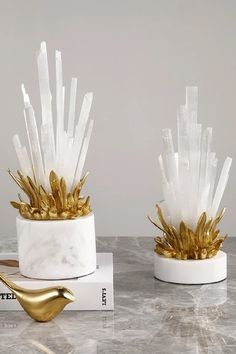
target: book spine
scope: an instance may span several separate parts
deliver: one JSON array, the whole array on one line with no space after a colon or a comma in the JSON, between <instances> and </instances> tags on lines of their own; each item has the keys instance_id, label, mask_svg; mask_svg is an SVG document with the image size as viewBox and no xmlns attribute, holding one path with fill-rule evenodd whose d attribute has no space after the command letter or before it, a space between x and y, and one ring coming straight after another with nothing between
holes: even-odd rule
<instances>
[{"instance_id":1,"label":"book spine","mask_svg":"<svg viewBox=\"0 0 236 354\"><path fill-rule=\"evenodd\" d=\"M71 283L66 285L74 294L76 299L74 302L66 306L65 310L114 310L113 297L113 287L112 283L85 283L75 284ZM9 289L2 284L0 284L0 311L19 311L23 310L14 295ZM20 282L20 286L27 288L32 288L36 289L42 288L46 288L45 283L43 285L38 282L34 282L33 288L31 282Z\"/></svg>"}]
</instances>

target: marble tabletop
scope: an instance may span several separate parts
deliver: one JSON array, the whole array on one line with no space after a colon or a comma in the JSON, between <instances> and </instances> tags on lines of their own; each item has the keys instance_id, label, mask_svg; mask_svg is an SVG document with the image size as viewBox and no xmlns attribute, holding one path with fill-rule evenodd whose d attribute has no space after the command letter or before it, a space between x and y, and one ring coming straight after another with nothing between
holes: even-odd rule
<instances>
[{"instance_id":1,"label":"marble tabletop","mask_svg":"<svg viewBox=\"0 0 236 354\"><path fill-rule=\"evenodd\" d=\"M111 238L106 237L97 239L97 250L104 252L114 252L114 262L115 310L106 312L94 311L73 312L65 311L52 321L47 323L37 323L33 321L23 312L0 312L0 352L9 354L18 353L30 354L39 353L56 354L79 353L86 354L105 353L109 354L120 353L179 353L183 354L188 353L236 353L236 238L229 238L225 243L224 249L228 255L228 279L222 282L208 285L189 286L164 283L153 278L153 249L154 243L152 238L137 238L123 237ZM14 251L16 247L16 241L0 239L1 251Z\"/></svg>"}]
</instances>

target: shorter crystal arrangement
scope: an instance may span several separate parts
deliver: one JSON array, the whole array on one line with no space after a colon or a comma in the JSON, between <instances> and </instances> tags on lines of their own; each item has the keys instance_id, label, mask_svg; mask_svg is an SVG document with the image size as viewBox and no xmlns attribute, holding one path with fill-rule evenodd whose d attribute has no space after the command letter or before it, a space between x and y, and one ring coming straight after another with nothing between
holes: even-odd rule
<instances>
[{"instance_id":1,"label":"shorter crystal arrangement","mask_svg":"<svg viewBox=\"0 0 236 354\"><path fill-rule=\"evenodd\" d=\"M23 218L34 219L70 219L90 213L89 198L84 198L79 194L87 176L82 178L83 169L88 149L94 121L89 119L93 96L91 92L84 96L78 122L75 126L77 82L77 78L72 78L70 88L70 95L68 107L67 129L65 125L66 108L65 93L65 87L63 83L61 52L56 51L55 55L56 69L56 122L53 121L52 97L50 87L46 43L42 42L37 56L38 74L41 104L42 120L39 132L33 106L23 84L21 86L24 102L24 114L30 154L29 155L26 146L22 146L19 136L15 134L13 138L13 142L20 166L16 176L9 172L12 177L29 198L29 203L24 201L19 194L19 202L11 202L12 206L18 209Z\"/></svg>"},{"instance_id":2,"label":"shorter crystal arrangement","mask_svg":"<svg viewBox=\"0 0 236 354\"><path fill-rule=\"evenodd\" d=\"M212 128L206 128L202 133L202 125L197 122L198 96L198 91L197 87L186 87L186 101L185 105L180 107L178 114L178 152L174 152L174 145L170 129L163 129L162 134L164 145L164 154L159 156L159 162L161 173L164 200L161 204L157 206L157 212L160 223L150 219L163 233L163 237L156 237L156 252L166 256L181 259L200 259L209 258L215 255L224 241L225 237L220 237L219 232L216 228L224 213L224 210L217 216L220 203L228 180L232 159L227 157L224 163L216 189L215 185L218 159L216 157L216 153L211 151L212 139Z\"/></svg>"}]
</instances>

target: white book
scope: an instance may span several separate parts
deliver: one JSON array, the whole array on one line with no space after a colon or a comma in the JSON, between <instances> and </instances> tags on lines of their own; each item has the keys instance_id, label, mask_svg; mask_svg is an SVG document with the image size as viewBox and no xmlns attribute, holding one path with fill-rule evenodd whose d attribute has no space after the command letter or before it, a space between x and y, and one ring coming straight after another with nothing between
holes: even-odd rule
<instances>
[{"instance_id":1,"label":"white book","mask_svg":"<svg viewBox=\"0 0 236 354\"><path fill-rule=\"evenodd\" d=\"M4 253L0 255L0 273L3 273L9 279L22 287L30 289L37 289L60 285L69 288L74 293L76 300L65 307L65 310L114 310L113 280L113 253L97 253L97 268L95 273L83 277L64 280L39 280L27 278L21 275L16 262L6 262L6 260L17 260L17 254L13 253ZM18 311L23 310L15 297L5 285L0 280L0 311Z\"/></svg>"}]
</instances>

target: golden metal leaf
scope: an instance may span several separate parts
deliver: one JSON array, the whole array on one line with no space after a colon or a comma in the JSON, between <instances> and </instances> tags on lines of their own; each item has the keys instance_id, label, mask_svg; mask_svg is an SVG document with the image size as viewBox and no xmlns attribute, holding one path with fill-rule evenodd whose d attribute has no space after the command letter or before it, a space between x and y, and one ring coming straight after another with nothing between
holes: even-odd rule
<instances>
[{"instance_id":1,"label":"golden metal leaf","mask_svg":"<svg viewBox=\"0 0 236 354\"><path fill-rule=\"evenodd\" d=\"M51 170L49 178L51 191L46 191L43 186L37 184L35 178L32 180L29 176L25 176L18 170L16 177L9 169L8 171L10 175L16 183L23 191L29 199L28 203L24 201L19 194L19 202L12 201L10 202L13 207L19 210L20 215L24 218L35 220L57 220L72 219L89 214L91 212L90 201L90 197L84 198L80 196L81 190L86 180L88 173L80 180L70 193L67 190L66 182L64 178L59 178L55 172Z\"/></svg>"},{"instance_id":2,"label":"golden metal leaf","mask_svg":"<svg viewBox=\"0 0 236 354\"><path fill-rule=\"evenodd\" d=\"M213 257L217 254L227 236L222 237L219 235L220 231L216 229L218 224L224 215L225 209L223 209L219 215L214 219L208 218L205 212L201 214L197 223L195 230L190 229L185 222L181 221L178 231L173 225L167 223L165 219L162 211L159 205L157 205L157 213L161 226L159 226L158 222L153 221L152 218L148 217L151 222L160 230L163 232L163 236L155 238L156 245L155 252L164 256L183 260L190 259L204 259Z\"/></svg>"}]
</instances>

